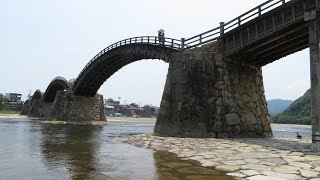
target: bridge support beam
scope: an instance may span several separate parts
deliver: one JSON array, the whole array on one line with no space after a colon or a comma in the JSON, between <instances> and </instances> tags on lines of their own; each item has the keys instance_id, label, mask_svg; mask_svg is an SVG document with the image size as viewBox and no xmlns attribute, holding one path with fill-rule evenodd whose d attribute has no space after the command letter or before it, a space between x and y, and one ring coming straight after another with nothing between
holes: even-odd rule
<instances>
[{"instance_id":1,"label":"bridge support beam","mask_svg":"<svg viewBox=\"0 0 320 180\"><path fill-rule=\"evenodd\" d=\"M104 111L103 96L98 94L93 97L75 96L72 91L69 89L65 91L58 91L51 109L50 114L48 120L69 121L106 121L105 113Z\"/></svg>"},{"instance_id":2,"label":"bridge support beam","mask_svg":"<svg viewBox=\"0 0 320 180\"><path fill-rule=\"evenodd\" d=\"M316 7L316 10L305 11L305 20L309 20L309 32L310 54L310 62L311 84L311 100L312 104L311 108L312 122L312 151L316 152L320 152L320 76L320 21L320 7Z\"/></svg>"},{"instance_id":3,"label":"bridge support beam","mask_svg":"<svg viewBox=\"0 0 320 180\"><path fill-rule=\"evenodd\" d=\"M192 137L204 138L209 137L225 138L228 137L270 137L272 134L264 93L261 68L243 63L239 60L234 60L223 58L219 42L214 44L205 46L189 51L174 53L169 57L170 61L169 69L161 103L159 114L154 131L155 134L163 136Z\"/></svg>"}]
</instances>

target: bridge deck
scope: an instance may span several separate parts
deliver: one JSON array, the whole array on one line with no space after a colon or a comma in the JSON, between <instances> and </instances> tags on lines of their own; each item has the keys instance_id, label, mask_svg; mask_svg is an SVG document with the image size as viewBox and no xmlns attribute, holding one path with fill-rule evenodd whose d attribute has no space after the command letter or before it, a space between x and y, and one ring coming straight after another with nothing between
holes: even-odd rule
<instances>
[{"instance_id":1,"label":"bridge deck","mask_svg":"<svg viewBox=\"0 0 320 180\"><path fill-rule=\"evenodd\" d=\"M304 16L307 11L315 9L316 4L316 0L269 0L226 23L220 23L220 27L210 30L187 39L183 40L181 46L183 51L219 40L223 41L223 47L224 55L228 57L236 57L239 59L245 60L257 65L262 66L288 55L301 50L309 46L309 18L307 22Z\"/></svg>"},{"instance_id":2,"label":"bridge deck","mask_svg":"<svg viewBox=\"0 0 320 180\"><path fill-rule=\"evenodd\" d=\"M276 8L269 12L250 21L227 33L221 37L224 45L223 49L226 56L233 57L242 57L253 64L264 65L274 61L290 54L308 47L309 45L309 29L308 22L304 20L304 14L305 10L315 8L315 0L294 0Z\"/></svg>"}]
</instances>

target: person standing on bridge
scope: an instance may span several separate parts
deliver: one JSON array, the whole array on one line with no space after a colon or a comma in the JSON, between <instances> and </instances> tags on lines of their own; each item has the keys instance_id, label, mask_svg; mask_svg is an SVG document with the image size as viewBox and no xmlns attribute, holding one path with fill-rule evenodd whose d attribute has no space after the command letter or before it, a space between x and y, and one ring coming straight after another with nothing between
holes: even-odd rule
<instances>
[{"instance_id":1,"label":"person standing on bridge","mask_svg":"<svg viewBox=\"0 0 320 180\"><path fill-rule=\"evenodd\" d=\"M164 34L165 36L164 31L165 33L164 29L160 29L158 32L158 34L159 44L160 44L164 45L165 39Z\"/></svg>"}]
</instances>

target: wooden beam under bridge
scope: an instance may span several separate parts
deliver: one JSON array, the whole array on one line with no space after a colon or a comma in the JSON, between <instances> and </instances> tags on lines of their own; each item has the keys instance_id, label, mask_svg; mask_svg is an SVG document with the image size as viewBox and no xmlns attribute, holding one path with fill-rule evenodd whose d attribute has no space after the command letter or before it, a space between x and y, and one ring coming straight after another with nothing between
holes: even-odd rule
<instances>
[{"instance_id":1,"label":"wooden beam under bridge","mask_svg":"<svg viewBox=\"0 0 320 180\"><path fill-rule=\"evenodd\" d=\"M305 21L309 21L309 36L310 58L310 63L311 85L311 100L312 104L311 108L312 124L312 151L316 152L320 152L320 76L319 78L320 72L320 0L316 0L316 9L311 9L305 10Z\"/></svg>"}]
</instances>

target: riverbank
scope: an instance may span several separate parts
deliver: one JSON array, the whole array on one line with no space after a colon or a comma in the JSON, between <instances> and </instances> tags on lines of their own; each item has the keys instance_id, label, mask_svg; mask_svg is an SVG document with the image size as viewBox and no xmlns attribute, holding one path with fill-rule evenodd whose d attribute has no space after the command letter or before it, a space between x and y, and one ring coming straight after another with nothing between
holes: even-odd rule
<instances>
[{"instance_id":1,"label":"riverbank","mask_svg":"<svg viewBox=\"0 0 320 180\"><path fill-rule=\"evenodd\" d=\"M9 118L16 119L29 118L27 116L18 114L12 114L8 113L10 114L4 113L2 114L0 114L0 118Z\"/></svg>"},{"instance_id":2,"label":"riverbank","mask_svg":"<svg viewBox=\"0 0 320 180\"><path fill-rule=\"evenodd\" d=\"M164 137L153 136L152 134L142 134L140 135L128 136L117 138L119 141L131 144L140 147L151 149L158 151L166 151L174 153L183 159L188 160L196 160L205 167L214 167L218 170L227 171L229 175L239 179L246 179L250 180L261 179L295 179L299 180L320 178L320 154L311 153L311 141L276 137L268 139L256 139L252 138L246 139L219 139L209 138L203 139Z\"/></svg>"},{"instance_id":3,"label":"riverbank","mask_svg":"<svg viewBox=\"0 0 320 180\"><path fill-rule=\"evenodd\" d=\"M53 121L54 120L49 121L42 119L33 119L35 120L39 120L43 123L58 124L64 124L81 125L106 125L110 124L114 125L118 124L137 123L144 123L156 122L156 119L152 118L140 118L122 117L107 117L107 121L57 121L59 120Z\"/></svg>"},{"instance_id":4,"label":"riverbank","mask_svg":"<svg viewBox=\"0 0 320 180\"><path fill-rule=\"evenodd\" d=\"M16 115L21 113L17 111L5 110L0 110L0 115L5 114L3 115L7 115L10 114L8 115L12 114Z\"/></svg>"},{"instance_id":5,"label":"riverbank","mask_svg":"<svg viewBox=\"0 0 320 180\"><path fill-rule=\"evenodd\" d=\"M156 122L157 119L155 118L140 118L124 117L107 117L107 121L110 122Z\"/></svg>"},{"instance_id":6,"label":"riverbank","mask_svg":"<svg viewBox=\"0 0 320 180\"><path fill-rule=\"evenodd\" d=\"M34 118L23 115L15 114L0 114L0 119L24 119L35 120L43 123L60 124L69 124L88 125L103 125L112 124L125 123L134 122L132 123L139 122L156 122L156 119L154 118L142 118L122 117L107 117L107 121L92 121L94 122L86 121L58 121L60 120L53 121L49 121L44 118Z\"/></svg>"}]
</instances>

